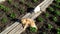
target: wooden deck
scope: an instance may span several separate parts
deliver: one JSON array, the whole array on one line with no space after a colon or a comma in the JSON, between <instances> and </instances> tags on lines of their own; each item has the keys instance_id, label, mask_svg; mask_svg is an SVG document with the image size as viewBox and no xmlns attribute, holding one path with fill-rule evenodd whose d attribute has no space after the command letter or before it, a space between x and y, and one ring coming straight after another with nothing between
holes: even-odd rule
<instances>
[{"instance_id":1,"label":"wooden deck","mask_svg":"<svg viewBox=\"0 0 60 34\"><path fill-rule=\"evenodd\" d=\"M41 13L45 11L48 6L54 1L52 0L47 0L49 1L45 0L43 2L38 5L39 7L40 5L41 11L37 13L31 12L33 13L28 13L24 16L21 18L27 18L34 19L38 17ZM17 22L16 22L13 24L2 32L0 34L21 34L23 29L23 27L21 23Z\"/></svg>"}]
</instances>

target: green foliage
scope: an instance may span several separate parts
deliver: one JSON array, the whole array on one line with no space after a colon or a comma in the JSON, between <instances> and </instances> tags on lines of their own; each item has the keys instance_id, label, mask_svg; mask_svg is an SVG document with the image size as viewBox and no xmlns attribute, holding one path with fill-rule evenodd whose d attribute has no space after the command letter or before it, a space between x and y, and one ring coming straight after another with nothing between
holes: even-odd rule
<instances>
[{"instance_id":1,"label":"green foliage","mask_svg":"<svg viewBox=\"0 0 60 34\"><path fill-rule=\"evenodd\" d=\"M25 0L21 0L22 3L25 3Z\"/></svg>"},{"instance_id":2,"label":"green foliage","mask_svg":"<svg viewBox=\"0 0 60 34\"><path fill-rule=\"evenodd\" d=\"M58 10L56 10L55 13L56 15L60 16L60 11Z\"/></svg>"},{"instance_id":3,"label":"green foliage","mask_svg":"<svg viewBox=\"0 0 60 34\"><path fill-rule=\"evenodd\" d=\"M54 11L54 8L50 7L47 9L52 12Z\"/></svg>"},{"instance_id":4,"label":"green foliage","mask_svg":"<svg viewBox=\"0 0 60 34\"><path fill-rule=\"evenodd\" d=\"M37 2L39 1L37 0L31 0L36 3Z\"/></svg>"},{"instance_id":5,"label":"green foliage","mask_svg":"<svg viewBox=\"0 0 60 34\"><path fill-rule=\"evenodd\" d=\"M7 21L7 18L4 17L0 20L4 23L8 22Z\"/></svg>"},{"instance_id":6,"label":"green foliage","mask_svg":"<svg viewBox=\"0 0 60 34\"><path fill-rule=\"evenodd\" d=\"M60 34L60 28L57 28L57 34Z\"/></svg>"},{"instance_id":7,"label":"green foliage","mask_svg":"<svg viewBox=\"0 0 60 34\"><path fill-rule=\"evenodd\" d=\"M12 0L7 0L10 5L12 2Z\"/></svg>"},{"instance_id":8,"label":"green foliage","mask_svg":"<svg viewBox=\"0 0 60 34\"><path fill-rule=\"evenodd\" d=\"M45 16L48 17L49 17L49 13L45 13Z\"/></svg>"},{"instance_id":9,"label":"green foliage","mask_svg":"<svg viewBox=\"0 0 60 34\"><path fill-rule=\"evenodd\" d=\"M25 12L23 8L21 8L20 11L21 15L22 14Z\"/></svg>"},{"instance_id":10,"label":"green foliage","mask_svg":"<svg viewBox=\"0 0 60 34\"><path fill-rule=\"evenodd\" d=\"M60 28L57 28L57 31L60 31Z\"/></svg>"},{"instance_id":11,"label":"green foliage","mask_svg":"<svg viewBox=\"0 0 60 34\"><path fill-rule=\"evenodd\" d=\"M53 5L57 8L60 8L60 5L59 4L55 4Z\"/></svg>"},{"instance_id":12,"label":"green foliage","mask_svg":"<svg viewBox=\"0 0 60 34\"><path fill-rule=\"evenodd\" d=\"M45 32L43 32L43 34L48 34Z\"/></svg>"},{"instance_id":13,"label":"green foliage","mask_svg":"<svg viewBox=\"0 0 60 34\"><path fill-rule=\"evenodd\" d=\"M4 9L6 7L4 5L0 4L0 9Z\"/></svg>"},{"instance_id":14,"label":"green foliage","mask_svg":"<svg viewBox=\"0 0 60 34\"><path fill-rule=\"evenodd\" d=\"M30 27L30 31L32 32L36 32L38 30L34 27Z\"/></svg>"},{"instance_id":15,"label":"green foliage","mask_svg":"<svg viewBox=\"0 0 60 34\"><path fill-rule=\"evenodd\" d=\"M31 3L30 2L28 3L27 4L28 7L32 7Z\"/></svg>"},{"instance_id":16,"label":"green foliage","mask_svg":"<svg viewBox=\"0 0 60 34\"><path fill-rule=\"evenodd\" d=\"M13 20L16 16L16 15L13 11L10 15L10 16Z\"/></svg>"},{"instance_id":17,"label":"green foliage","mask_svg":"<svg viewBox=\"0 0 60 34\"><path fill-rule=\"evenodd\" d=\"M60 0L54 0L58 3L60 3Z\"/></svg>"},{"instance_id":18,"label":"green foliage","mask_svg":"<svg viewBox=\"0 0 60 34\"><path fill-rule=\"evenodd\" d=\"M10 11L10 8L7 7L3 10L6 12Z\"/></svg>"},{"instance_id":19,"label":"green foliage","mask_svg":"<svg viewBox=\"0 0 60 34\"><path fill-rule=\"evenodd\" d=\"M54 16L53 19L54 22L57 22L58 18L57 20L57 17Z\"/></svg>"},{"instance_id":20,"label":"green foliage","mask_svg":"<svg viewBox=\"0 0 60 34\"><path fill-rule=\"evenodd\" d=\"M0 9L2 9L6 12L7 12L11 9L5 6L0 4Z\"/></svg>"},{"instance_id":21,"label":"green foliage","mask_svg":"<svg viewBox=\"0 0 60 34\"><path fill-rule=\"evenodd\" d=\"M14 6L16 9L18 7L18 3L15 3Z\"/></svg>"},{"instance_id":22,"label":"green foliage","mask_svg":"<svg viewBox=\"0 0 60 34\"><path fill-rule=\"evenodd\" d=\"M48 24L48 28L50 29L54 27L50 24Z\"/></svg>"},{"instance_id":23,"label":"green foliage","mask_svg":"<svg viewBox=\"0 0 60 34\"><path fill-rule=\"evenodd\" d=\"M39 22L43 22L45 20L41 17L39 17L37 19Z\"/></svg>"},{"instance_id":24,"label":"green foliage","mask_svg":"<svg viewBox=\"0 0 60 34\"><path fill-rule=\"evenodd\" d=\"M59 30L57 33L58 34L60 34Z\"/></svg>"}]
</instances>

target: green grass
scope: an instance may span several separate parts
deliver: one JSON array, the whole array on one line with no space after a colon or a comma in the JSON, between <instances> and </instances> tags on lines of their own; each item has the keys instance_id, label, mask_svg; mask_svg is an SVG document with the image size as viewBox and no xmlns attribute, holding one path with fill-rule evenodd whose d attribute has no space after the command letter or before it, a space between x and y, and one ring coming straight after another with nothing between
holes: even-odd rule
<instances>
[{"instance_id":1,"label":"green grass","mask_svg":"<svg viewBox=\"0 0 60 34\"><path fill-rule=\"evenodd\" d=\"M60 11L58 10L56 10L55 13L57 16L60 16Z\"/></svg>"},{"instance_id":2,"label":"green grass","mask_svg":"<svg viewBox=\"0 0 60 34\"><path fill-rule=\"evenodd\" d=\"M7 18L4 17L0 20L4 23L6 23L8 21Z\"/></svg>"},{"instance_id":3,"label":"green grass","mask_svg":"<svg viewBox=\"0 0 60 34\"><path fill-rule=\"evenodd\" d=\"M35 27L30 27L30 32L36 32L37 31Z\"/></svg>"},{"instance_id":4,"label":"green grass","mask_svg":"<svg viewBox=\"0 0 60 34\"><path fill-rule=\"evenodd\" d=\"M6 12L10 11L11 9L7 7L3 10Z\"/></svg>"},{"instance_id":5,"label":"green grass","mask_svg":"<svg viewBox=\"0 0 60 34\"><path fill-rule=\"evenodd\" d=\"M37 3L39 1L37 0L31 0L35 3Z\"/></svg>"},{"instance_id":6,"label":"green grass","mask_svg":"<svg viewBox=\"0 0 60 34\"><path fill-rule=\"evenodd\" d=\"M12 2L12 0L8 0L8 3L11 4Z\"/></svg>"},{"instance_id":7,"label":"green grass","mask_svg":"<svg viewBox=\"0 0 60 34\"><path fill-rule=\"evenodd\" d=\"M13 11L10 15L10 16L13 20L16 16L16 15Z\"/></svg>"},{"instance_id":8,"label":"green grass","mask_svg":"<svg viewBox=\"0 0 60 34\"><path fill-rule=\"evenodd\" d=\"M53 5L57 8L60 8L60 5L59 4L55 4Z\"/></svg>"},{"instance_id":9,"label":"green grass","mask_svg":"<svg viewBox=\"0 0 60 34\"><path fill-rule=\"evenodd\" d=\"M28 3L27 4L28 7L32 7L32 5L30 2Z\"/></svg>"},{"instance_id":10,"label":"green grass","mask_svg":"<svg viewBox=\"0 0 60 34\"><path fill-rule=\"evenodd\" d=\"M58 3L60 3L60 0L54 0Z\"/></svg>"},{"instance_id":11,"label":"green grass","mask_svg":"<svg viewBox=\"0 0 60 34\"><path fill-rule=\"evenodd\" d=\"M54 11L54 8L50 7L47 9L52 12Z\"/></svg>"},{"instance_id":12,"label":"green grass","mask_svg":"<svg viewBox=\"0 0 60 34\"><path fill-rule=\"evenodd\" d=\"M60 34L60 28L57 28L57 34Z\"/></svg>"},{"instance_id":13,"label":"green grass","mask_svg":"<svg viewBox=\"0 0 60 34\"><path fill-rule=\"evenodd\" d=\"M59 30L57 33L58 34L60 34Z\"/></svg>"},{"instance_id":14,"label":"green grass","mask_svg":"<svg viewBox=\"0 0 60 34\"><path fill-rule=\"evenodd\" d=\"M19 2L22 2L20 3L25 4L25 0L19 0Z\"/></svg>"},{"instance_id":15,"label":"green grass","mask_svg":"<svg viewBox=\"0 0 60 34\"><path fill-rule=\"evenodd\" d=\"M49 13L45 13L45 16L48 17L49 17Z\"/></svg>"},{"instance_id":16,"label":"green grass","mask_svg":"<svg viewBox=\"0 0 60 34\"><path fill-rule=\"evenodd\" d=\"M57 20L57 17L54 16L53 19L54 22L57 22L58 18Z\"/></svg>"},{"instance_id":17,"label":"green grass","mask_svg":"<svg viewBox=\"0 0 60 34\"><path fill-rule=\"evenodd\" d=\"M21 8L20 11L21 15L22 14L25 12L23 8Z\"/></svg>"},{"instance_id":18,"label":"green grass","mask_svg":"<svg viewBox=\"0 0 60 34\"><path fill-rule=\"evenodd\" d=\"M4 5L0 4L0 9L4 9L6 7Z\"/></svg>"},{"instance_id":19,"label":"green grass","mask_svg":"<svg viewBox=\"0 0 60 34\"><path fill-rule=\"evenodd\" d=\"M0 5L0 9L5 10L3 11L7 12L11 10L10 8L5 6L1 4Z\"/></svg>"},{"instance_id":20,"label":"green grass","mask_svg":"<svg viewBox=\"0 0 60 34\"><path fill-rule=\"evenodd\" d=\"M16 8L18 8L18 3L15 3L14 6Z\"/></svg>"},{"instance_id":21,"label":"green grass","mask_svg":"<svg viewBox=\"0 0 60 34\"><path fill-rule=\"evenodd\" d=\"M48 24L48 28L51 29L54 27L50 24Z\"/></svg>"},{"instance_id":22,"label":"green grass","mask_svg":"<svg viewBox=\"0 0 60 34\"><path fill-rule=\"evenodd\" d=\"M43 32L43 34L46 34L46 32Z\"/></svg>"},{"instance_id":23,"label":"green grass","mask_svg":"<svg viewBox=\"0 0 60 34\"><path fill-rule=\"evenodd\" d=\"M37 19L39 22L43 22L45 20L41 17L39 17Z\"/></svg>"}]
</instances>

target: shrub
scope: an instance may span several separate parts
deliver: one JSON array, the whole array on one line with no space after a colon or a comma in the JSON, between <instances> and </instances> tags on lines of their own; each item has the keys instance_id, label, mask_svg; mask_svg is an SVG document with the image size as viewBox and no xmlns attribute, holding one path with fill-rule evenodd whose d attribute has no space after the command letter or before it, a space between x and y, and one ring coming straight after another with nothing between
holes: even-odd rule
<instances>
[{"instance_id":1,"label":"shrub","mask_svg":"<svg viewBox=\"0 0 60 34\"><path fill-rule=\"evenodd\" d=\"M16 9L18 7L18 3L15 3L14 6Z\"/></svg>"},{"instance_id":2,"label":"shrub","mask_svg":"<svg viewBox=\"0 0 60 34\"><path fill-rule=\"evenodd\" d=\"M25 3L25 0L18 0L22 3Z\"/></svg>"},{"instance_id":3,"label":"shrub","mask_svg":"<svg viewBox=\"0 0 60 34\"><path fill-rule=\"evenodd\" d=\"M43 32L43 34L48 34L45 32Z\"/></svg>"},{"instance_id":4,"label":"shrub","mask_svg":"<svg viewBox=\"0 0 60 34\"><path fill-rule=\"evenodd\" d=\"M60 8L59 4L55 4L53 5L57 8Z\"/></svg>"},{"instance_id":5,"label":"shrub","mask_svg":"<svg viewBox=\"0 0 60 34\"><path fill-rule=\"evenodd\" d=\"M54 27L50 24L48 24L48 28L51 29Z\"/></svg>"},{"instance_id":6,"label":"shrub","mask_svg":"<svg viewBox=\"0 0 60 34\"><path fill-rule=\"evenodd\" d=\"M37 19L39 22L43 22L45 20L41 17L39 17Z\"/></svg>"},{"instance_id":7,"label":"shrub","mask_svg":"<svg viewBox=\"0 0 60 34\"><path fill-rule=\"evenodd\" d=\"M10 11L10 8L9 8L5 6L0 4L0 9L2 9L6 12Z\"/></svg>"},{"instance_id":8,"label":"shrub","mask_svg":"<svg viewBox=\"0 0 60 34\"><path fill-rule=\"evenodd\" d=\"M60 34L60 31L58 31L57 34Z\"/></svg>"},{"instance_id":9,"label":"shrub","mask_svg":"<svg viewBox=\"0 0 60 34\"><path fill-rule=\"evenodd\" d=\"M52 12L54 11L54 8L50 7L47 9Z\"/></svg>"},{"instance_id":10,"label":"shrub","mask_svg":"<svg viewBox=\"0 0 60 34\"><path fill-rule=\"evenodd\" d=\"M60 16L60 11L58 10L56 10L55 13L56 15Z\"/></svg>"},{"instance_id":11,"label":"shrub","mask_svg":"<svg viewBox=\"0 0 60 34\"><path fill-rule=\"evenodd\" d=\"M10 11L10 8L7 7L3 10L6 12Z\"/></svg>"},{"instance_id":12,"label":"shrub","mask_svg":"<svg viewBox=\"0 0 60 34\"><path fill-rule=\"evenodd\" d=\"M60 34L60 28L57 28L57 34Z\"/></svg>"},{"instance_id":13,"label":"shrub","mask_svg":"<svg viewBox=\"0 0 60 34\"><path fill-rule=\"evenodd\" d=\"M7 18L4 17L0 20L4 23L8 22L7 21Z\"/></svg>"},{"instance_id":14,"label":"shrub","mask_svg":"<svg viewBox=\"0 0 60 34\"><path fill-rule=\"evenodd\" d=\"M58 3L60 3L60 0L54 0Z\"/></svg>"},{"instance_id":15,"label":"shrub","mask_svg":"<svg viewBox=\"0 0 60 34\"><path fill-rule=\"evenodd\" d=\"M30 27L30 31L32 32L36 32L38 30L34 27Z\"/></svg>"},{"instance_id":16,"label":"shrub","mask_svg":"<svg viewBox=\"0 0 60 34\"><path fill-rule=\"evenodd\" d=\"M12 2L12 0L7 0L10 5Z\"/></svg>"},{"instance_id":17,"label":"shrub","mask_svg":"<svg viewBox=\"0 0 60 34\"><path fill-rule=\"evenodd\" d=\"M5 6L0 4L0 9L4 9L5 7Z\"/></svg>"},{"instance_id":18,"label":"shrub","mask_svg":"<svg viewBox=\"0 0 60 34\"><path fill-rule=\"evenodd\" d=\"M20 10L21 15L22 14L24 13L24 9L22 7Z\"/></svg>"},{"instance_id":19,"label":"shrub","mask_svg":"<svg viewBox=\"0 0 60 34\"><path fill-rule=\"evenodd\" d=\"M10 15L10 16L13 20L16 16L16 15L13 11Z\"/></svg>"},{"instance_id":20,"label":"shrub","mask_svg":"<svg viewBox=\"0 0 60 34\"><path fill-rule=\"evenodd\" d=\"M29 7L32 7L31 3L27 3L28 8Z\"/></svg>"},{"instance_id":21,"label":"shrub","mask_svg":"<svg viewBox=\"0 0 60 34\"><path fill-rule=\"evenodd\" d=\"M39 1L37 0L31 0L36 3L37 2Z\"/></svg>"},{"instance_id":22,"label":"shrub","mask_svg":"<svg viewBox=\"0 0 60 34\"><path fill-rule=\"evenodd\" d=\"M49 17L49 13L45 13L45 16L48 17Z\"/></svg>"},{"instance_id":23,"label":"shrub","mask_svg":"<svg viewBox=\"0 0 60 34\"><path fill-rule=\"evenodd\" d=\"M54 23L55 22L58 20L57 17L54 16L53 19Z\"/></svg>"}]
</instances>

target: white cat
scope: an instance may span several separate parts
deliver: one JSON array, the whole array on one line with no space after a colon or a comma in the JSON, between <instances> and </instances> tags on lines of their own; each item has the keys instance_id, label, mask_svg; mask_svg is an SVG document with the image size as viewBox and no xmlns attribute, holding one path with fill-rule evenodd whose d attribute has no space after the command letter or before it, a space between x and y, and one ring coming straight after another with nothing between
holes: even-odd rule
<instances>
[{"instance_id":1,"label":"white cat","mask_svg":"<svg viewBox=\"0 0 60 34\"><path fill-rule=\"evenodd\" d=\"M34 10L35 14L36 13L40 11L40 7L38 5Z\"/></svg>"}]
</instances>

